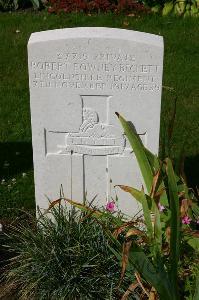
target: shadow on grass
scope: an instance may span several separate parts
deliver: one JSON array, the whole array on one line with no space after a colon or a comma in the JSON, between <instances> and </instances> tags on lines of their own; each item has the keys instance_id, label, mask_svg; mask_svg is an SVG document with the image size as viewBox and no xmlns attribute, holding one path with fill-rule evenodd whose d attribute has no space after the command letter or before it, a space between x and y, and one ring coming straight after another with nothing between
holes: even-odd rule
<instances>
[{"instance_id":1,"label":"shadow on grass","mask_svg":"<svg viewBox=\"0 0 199 300\"><path fill-rule=\"evenodd\" d=\"M6 143L0 143L0 178L8 179L15 176L16 175L27 171L33 169L32 149L32 145L31 142L8 142Z\"/></svg>"},{"instance_id":2,"label":"shadow on grass","mask_svg":"<svg viewBox=\"0 0 199 300\"><path fill-rule=\"evenodd\" d=\"M193 157L186 157L185 160L184 165L185 173L187 178L188 186L194 189L195 191L196 187L199 188L199 155L197 155Z\"/></svg>"},{"instance_id":3,"label":"shadow on grass","mask_svg":"<svg viewBox=\"0 0 199 300\"><path fill-rule=\"evenodd\" d=\"M5 143L0 143L0 204L0 223L5 224L12 222L17 218L21 218L23 216L25 211L33 211L35 208L35 198L34 187L33 172L32 147L31 143L25 142L9 142Z\"/></svg>"}]
</instances>

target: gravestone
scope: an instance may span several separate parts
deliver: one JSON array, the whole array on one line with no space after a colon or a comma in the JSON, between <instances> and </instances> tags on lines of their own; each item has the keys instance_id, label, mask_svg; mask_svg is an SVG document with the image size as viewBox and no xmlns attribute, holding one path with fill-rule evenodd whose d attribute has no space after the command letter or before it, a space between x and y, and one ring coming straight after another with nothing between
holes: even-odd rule
<instances>
[{"instance_id":1,"label":"gravestone","mask_svg":"<svg viewBox=\"0 0 199 300\"><path fill-rule=\"evenodd\" d=\"M133 123L143 142L152 152L158 154L161 100L161 94L163 59L163 41L162 37L150 34L128 30L107 28L69 28L35 33L31 35L28 45L29 76L33 151L36 203L42 209L48 207L48 199L54 200L59 197L60 188L62 184L65 197L81 202L86 197L89 202L95 197L95 204L102 206L112 199L119 198L119 207L124 213L133 214L138 211L138 206L127 193L114 188L114 185L123 184L141 188L143 181L133 152L123 133L121 126L115 114L116 111Z\"/></svg>"}]
</instances>

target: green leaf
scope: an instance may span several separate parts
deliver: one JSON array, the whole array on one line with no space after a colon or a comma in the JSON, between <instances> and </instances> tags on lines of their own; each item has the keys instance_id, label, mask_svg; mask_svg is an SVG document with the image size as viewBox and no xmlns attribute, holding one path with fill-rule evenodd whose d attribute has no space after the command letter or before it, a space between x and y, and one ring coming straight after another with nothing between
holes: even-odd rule
<instances>
[{"instance_id":1,"label":"green leaf","mask_svg":"<svg viewBox=\"0 0 199 300\"><path fill-rule=\"evenodd\" d=\"M164 173L163 170L162 165L162 161L156 156L158 155L154 155L151 151L146 148L145 147L145 152L147 156L149 162L152 170L155 175L161 167L161 173ZM163 179L163 175L161 174L160 179L161 177L161 180L158 187L159 192L161 190L165 190L162 194L160 198L161 202L164 206L168 206L168 200L164 183Z\"/></svg>"},{"instance_id":2,"label":"green leaf","mask_svg":"<svg viewBox=\"0 0 199 300\"><path fill-rule=\"evenodd\" d=\"M14 10L17 10L19 6L18 1L19 0L14 0L13 2L14 6Z\"/></svg>"},{"instance_id":3,"label":"green leaf","mask_svg":"<svg viewBox=\"0 0 199 300\"><path fill-rule=\"evenodd\" d=\"M143 190L140 191L132 187L122 185L118 185L118 187L119 187L123 190L130 193L139 203L141 203L143 209L144 219L145 217L145 222L147 229L149 239L150 237L151 243L153 240L153 228L151 220L151 215L152 201L153 201L150 196L146 195Z\"/></svg>"},{"instance_id":4,"label":"green leaf","mask_svg":"<svg viewBox=\"0 0 199 300\"><path fill-rule=\"evenodd\" d=\"M193 300L198 300L199 298L199 275L198 273L196 277L195 292L193 298Z\"/></svg>"},{"instance_id":5,"label":"green leaf","mask_svg":"<svg viewBox=\"0 0 199 300\"><path fill-rule=\"evenodd\" d=\"M197 218L199 217L199 206L195 203L192 204L192 209L194 213Z\"/></svg>"},{"instance_id":6,"label":"green leaf","mask_svg":"<svg viewBox=\"0 0 199 300\"><path fill-rule=\"evenodd\" d=\"M199 238L195 237L191 237L193 238L189 238L187 241L188 244L195 250L199 252Z\"/></svg>"},{"instance_id":7,"label":"green leaf","mask_svg":"<svg viewBox=\"0 0 199 300\"><path fill-rule=\"evenodd\" d=\"M34 8L37 9L39 9L40 5L40 4L39 0L31 0L32 3Z\"/></svg>"},{"instance_id":8,"label":"green leaf","mask_svg":"<svg viewBox=\"0 0 199 300\"><path fill-rule=\"evenodd\" d=\"M154 13L159 13L161 10L161 5L159 4L156 5L151 8L151 11Z\"/></svg>"},{"instance_id":9,"label":"green leaf","mask_svg":"<svg viewBox=\"0 0 199 300\"><path fill-rule=\"evenodd\" d=\"M148 235L151 240L152 243L153 239L153 228L151 220L151 213L147 199L147 198L143 190L141 192L141 199L143 210L144 217L146 226L147 226Z\"/></svg>"},{"instance_id":10,"label":"green leaf","mask_svg":"<svg viewBox=\"0 0 199 300\"><path fill-rule=\"evenodd\" d=\"M162 267L162 266L155 267L150 261L145 254L138 245L134 244L130 250L128 260L130 261L127 265L127 271L133 270L132 269L131 265L132 266L136 269L135 270L139 272L141 276L155 288L159 294L161 300L175 300L175 296L173 296L172 292L166 271ZM111 239L114 244L114 248L109 245L109 248L120 262L122 261L122 247L120 243L116 240L114 242L113 238Z\"/></svg>"},{"instance_id":11,"label":"green leaf","mask_svg":"<svg viewBox=\"0 0 199 300\"><path fill-rule=\"evenodd\" d=\"M160 257L162 244L162 228L160 218L160 214L156 204L154 205L155 209L155 216L154 229L153 231L153 226L151 220L151 213L152 203L153 199L149 196L145 194L143 190L140 191L134 188L126 186L120 185L117 186L121 188L121 189L125 191L130 193L138 202L142 204L143 211L145 222L147 229L148 237L149 237L152 248L153 255L157 258L158 257Z\"/></svg>"},{"instance_id":12,"label":"green leaf","mask_svg":"<svg viewBox=\"0 0 199 300\"><path fill-rule=\"evenodd\" d=\"M149 149L145 148L144 149L146 154L149 162L152 169L153 171L154 169L154 173L156 173L160 167L161 162L157 156L158 155L153 154Z\"/></svg>"},{"instance_id":13,"label":"green leaf","mask_svg":"<svg viewBox=\"0 0 199 300\"><path fill-rule=\"evenodd\" d=\"M161 264L156 267L152 264L140 247L136 245L133 245L130 252L129 257L129 262L131 262L137 270L143 277L146 281L150 283L158 292L161 300L175 300L175 297L172 292L166 271L162 268Z\"/></svg>"},{"instance_id":14,"label":"green leaf","mask_svg":"<svg viewBox=\"0 0 199 300\"><path fill-rule=\"evenodd\" d=\"M174 172L171 160L168 158L167 160L166 158L167 167L168 183L169 195L171 214L171 226L170 247L170 267L171 265L170 274L170 279L173 286L173 288L176 292L177 295L178 293L178 284L177 286L178 278L178 269L179 255L180 249L179 251L180 243L180 220L179 209L180 211L179 205L178 190L175 173Z\"/></svg>"},{"instance_id":15,"label":"green leaf","mask_svg":"<svg viewBox=\"0 0 199 300\"><path fill-rule=\"evenodd\" d=\"M156 261L161 258L162 242L162 227L160 217L160 213L158 208L156 204L155 207L155 214L154 231L155 247L155 257Z\"/></svg>"},{"instance_id":16,"label":"green leaf","mask_svg":"<svg viewBox=\"0 0 199 300\"><path fill-rule=\"evenodd\" d=\"M162 11L162 15L165 16L171 13L174 7L174 6L173 2L166 2L164 5L164 7Z\"/></svg>"},{"instance_id":17,"label":"green leaf","mask_svg":"<svg viewBox=\"0 0 199 300\"><path fill-rule=\"evenodd\" d=\"M119 187L124 191L130 193L139 203L143 205L143 197L142 199L143 195L143 191L140 191L135 188L123 185L117 185L114 187ZM152 207L152 201L151 197L146 194L145 195L148 205L149 209L153 208Z\"/></svg>"},{"instance_id":18,"label":"green leaf","mask_svg":"<svg viewBox=\"0 0 199 300\"><path fill-rule=\"evenodd\" d=\"M137 159L143 178L148 192L149 194L152 185L153 179L153 173L148 159L145 150L145 148L142 143L137 133L136 132L134 127L132 123L125 120L122 116L117 113L116 113L123 127L125 133L129 141Z\"/></svg>"}]
</instances>

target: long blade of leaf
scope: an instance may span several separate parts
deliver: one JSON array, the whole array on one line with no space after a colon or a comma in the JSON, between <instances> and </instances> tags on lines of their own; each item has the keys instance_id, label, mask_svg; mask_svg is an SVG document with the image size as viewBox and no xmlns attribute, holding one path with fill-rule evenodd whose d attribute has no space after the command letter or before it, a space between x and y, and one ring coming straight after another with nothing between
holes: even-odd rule
<instances>
[{"instance_id":1,"label":"long blade of leaf","mask_svg":"<svg viewBox=\"0 0 199 300\"><path fill-rule=\"evenodd\" d=\"M199 274L197 274L198 276L196 276L196 280L195 291L193 298L193 300L198 300L199 299Z\"/></svg>"},{"instance_id":2,"label":"long blade of leaf","mask_svg":"<svg viewBox=\"0 0 199 300\"><path fill-rule=\"evenodd\" d=\"M133 293L133 292L139 284L138 283L137 281L133 281L135 282L131 283L127 290L123 295L121 299L122 300L127 300L129 295L132 293Z\"/></svg>"},{"instance_id":3,"label":"long blade of leaf","mask_svg":"<svg viewBox=\"0 0 199 300\"><path fill-rule=\"evenodd\" d=\"M162 241L162 227L160 217L160 213L158 208L156 204L155 206L155 212L154 231L154 235L155 243L154 241L155 253L157 263L159 259L159 263L161 263L161 259Z\"/></svg>"},{"instance_id":4,"label":"long blade of leaf","mask_svg":"<svg viewBox=\"0 0 199 300\"><path fill-rule=\"evenodd\" d=\"M156 156L158 155L153 154L149 149L145 148L144 149L146 154L151 167L154 172L156 173L160 167L161 163L160 159Z\"/></svg>"},{"instance_id":5,"label":"long blade of leaf","mask_svg":"<svg viewBox=\"0 0 199 300\"><path fill-rule=\"evenodd\" d=\"M168 281L166 272L161 268L160 270L155 267L150 261L145 254L138 245L133 245L129 254L129 262L130 262L134 265L138 272L142 275L144 279L150 283L158 292L161 300L173 300L175 299L172 294L171 292L170 285Z\"/></svg>"},{"instance_id":6,"label":"long blade of leaf","mask_svg":"<svg viewBox=\"0 0 199 300\"><path fill-rule=\"evenodd\" d=\"M126 135L129 141L137 159L140 169L148 192L149 194L151 189L153 178L153 173L149 162L146 154L145 149L137 133L136 132L134 127L132 123L125 120L122 116L117 113L116 114L120 121Z\"/></svg>"},{"instance_id":7,"label":"long blade of leaf","mask_svg":"<svg viewBox=\"0 0 199 300\"><path fill-rule=\"evenodd\" d=\"M168 200L164 183L163 178L162 161L156 156L158 155L154 155L151 151L146 148L145 147L145 152L147 156L149 162L154 173L155 174L157 174L158 171L161 170L161 176L159 176L161 179L158 185L158 188L157 193L162 190L163 191L160 198L163 205L168 206Z\"/></svg>"},{"instance_id":8,"label":"long blade of leaf","mask_svg":"<svg viewBox=\"0 0 199 300\"><path fill-rule=\"evenodd\" d=\"M159 182L160 174L161 170L159 169L158 169L155 174L153 178L153 180L151 189L150 193L150 197L154 198L154 196L157 191L159 186Z\"/></svg>"},{"instance_id":9,"label":"long blade of leaf","mask_svg":"<svg viewBox=\"0 0 199 300\"><path fill-rule=\"evenodd\" d=\"M101 211L95 208L91 208L91 207L79 202L66 198L63 198L61 199L69 203L75 207L90 214L91 217L95 217L96 219L107 220L107 212L105 211ZM123 221L121 220L116 216L111 215L111 219L113 224L117 226L121 226L123 223Z\"/></svg>"},{"instance_id":10,"label":"long blade of leaf","mask_svg":"<svg viewBox=\"0 0 199 300\"><path fill-rule=\"evenodd\" d=\"M135 221L131 221L127 222L123 222L122 225L115 227L114 231L113 232L114 239L115 238L117 239L119 235L120 234L124 231L130 227L134 227L135 223L137 226L137 222Z\"/></svg>"},{"instance_id":11,"label":"long blade of leaf","mask_svg":"<svg viewBox=\"0 0 199 300\"><path fill-rule=\"evenodd\" d=\"M150 261L142 250L138 245L134 244L131 248L128 255L129 263L126 267L126 270L130 271L133 269L130 270L130 266L133 266L145 280L149 283L156 289L160 296L160 300L176 300L176 299L172 291L170 283L168 279L168 276L165 270L161 268L155 267ZM112 237L110 237L114 245L114 249L112 246L108 245L109 248L115 256L121 263L122 259L122 247L119 241L115 240L112 235Z\"/></svg>"},{"instance_id":12,"label":"long blade of leaf","mask_svg":"<svg viewBox=\"0 0 199 300\"><path fill-rule=\"evenodd\" d=\"M137 280L138 281L140 286L142 289L145 295L146 294L149 298L149 293L148 292L145 288L142 282L140 274L137 272L135 272L135 276Z\"/></svg>"},{"instance_id":13,"label":"long blade of leaf","mask_svg":"<svg viewBox=\"0 0 199 300\"><path fill-rule=\"evenodd\" d=\"M93 209L90 207L78 202L65 198L59 198L59 199L52 201L49 206L48 209L45 210L44 214L45 214L49 213L52 208L56 205L61 203L62 199L63 200L69 203L75 207L83 211L90 213L92 213L92 216L97 217L99 217L103 215L103 212L99 211L100 210Z\"/></svg>"},{"instance_id":14,"label":"long blade of leaf","mask_svg":"<svg viewBox=\"0 0 199 300\"><path fill-rule=\"evenodd\" d=\"M141 194L141 199L143 210L144 217L147 229L148 235L152 243L153 239L153 226L151 220L151 213L146 196L143 190L141 192L142 196Z\"/></svg>"},{"instance_id":15,"label":"long blade of leaf","mask_svg":"<svg viewBox=\"0 0 199 300\"><path fill-rule=\"evenodd\" d=\"M143 191L140 191L135 188L123 185L117 185L114 187L118 187L120 188L126 192L130 193L140 204L144 204L142 203L143 197ZM151 197L145 194L146 199L149 207L150 210L152 206L152 201Z\"/></svg>"},{"instance_id":16,"label":"long blade of leaf","mask_svg":"<svg viewBox=\"0 0 199 300\"><path fill-rule=\"evenodd\" d=\"M123 190L130 193L136 200L142 204L143 212L147 229L148 235L151 241L153 240L153 228L151 220L151 215L152 199L151 200L150 196L146 195L143 190L140 191L134 188L122 185L118 185L118 187L119 187Z\"/></svg>"},{"instance_id":17,"label":"long blade of leaf","mask_svg":"<svg viewBox=\"0 0 199 300\"><path fill-rule=\"evenodd\" d=\"M131 240L124 242L123 246L122 255L122 267L120 279L118 287L119 286L120 286L124 277L125 273L128 263L128 258L130 249L132 242Z\"/></svg>"},{"instance_id":18,"label":"long blade of leaf","mask_svg":"<svg viewBox=\"0 0 199 300\"><path fill-rule=\"evenodd\" d=\"M170 248L170 263L171 267L170 272L170 279L173 286L173 288L176 292L176 297L178 294L178 284L177 286L178 278L178 269L179 255L180 249L179 251L180 243L180 214L179 210L180 210L179 206L178 189L176 181L176 177L173 168L172 163L170 159L166 159L167 166L168 184L170 202L171 214L171 227Z\"/></svg>"}]
</instances>

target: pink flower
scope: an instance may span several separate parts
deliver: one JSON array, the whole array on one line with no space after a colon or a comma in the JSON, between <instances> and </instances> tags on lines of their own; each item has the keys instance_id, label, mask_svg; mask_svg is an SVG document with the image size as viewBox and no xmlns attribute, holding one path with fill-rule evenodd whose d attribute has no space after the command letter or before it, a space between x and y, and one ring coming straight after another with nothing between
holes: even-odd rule
<instances>
[{"instance_id":1,"label":"pink flower","mask_svg":"<svg viewBox=\"0 0 199 300\"><path fill-rule=\"evenodd\" d=\"M106 210L110 212L114 212L115 210L115 202L113 201L109 201L111 202L107 202L106 206Z\"/></svg>"},{"instance_id":2,"label":"pink flower","mask_svg":"<svg viewBox=\"0 0 199 300\"><path fill-rule=\"evenodd\" d=\"M199 224L199 219L195 222L198 224Z\"/></svg>"},{"instance_id":3,"label":"pink flower","mask_svg":"<svg viewBox=\"0 0 199 300\"><path fill-rule=\"evenodd\" d=\"M160 212L163 212L165 209L166 208L162 205L160 204L162 203L158 203L158 208Z\"/></svg>"},{"instance_id":4,"label":"pink flower","mask_svg":"<svg viewBox=\"0 0 199 300\"><path fill-rule=\"evenodd\" d=\"M192 219L188 216L184 216L182 219L182 223L187 225L190 224L190 223Z\"/></svg>"}]
</instances>

